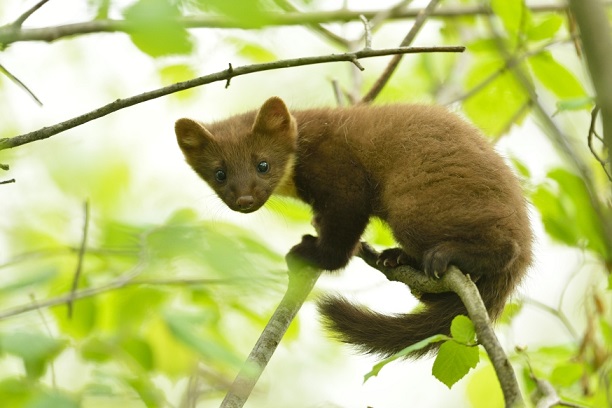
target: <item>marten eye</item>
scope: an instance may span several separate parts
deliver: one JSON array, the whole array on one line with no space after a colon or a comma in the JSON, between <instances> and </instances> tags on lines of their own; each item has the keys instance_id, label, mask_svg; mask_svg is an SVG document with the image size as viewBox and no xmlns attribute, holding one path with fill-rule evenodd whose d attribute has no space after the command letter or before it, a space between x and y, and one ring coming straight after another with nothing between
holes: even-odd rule
<instances>
[{"instance_id":1,"label":"marten eye","mask_svg":"<svg viewBox=\"0 0 612 408\"><path fill-rule=\"evenodd\" d=\"M221 170L217 170L215 173L215 178L218 182L222 182L225 181L227 176L226 175L225 171Z\"/></svg>"},{"instance_id":2,"label":"marten eye","mask_svg":"<svg viewBox=\"0 0 612 408\"><path fill-rule=\"evenodd\" d=\"M268 172L270 167L267 161L261 161L257 166L257 171L260 173L266 173Z\"/></svg>"}]
</instances>

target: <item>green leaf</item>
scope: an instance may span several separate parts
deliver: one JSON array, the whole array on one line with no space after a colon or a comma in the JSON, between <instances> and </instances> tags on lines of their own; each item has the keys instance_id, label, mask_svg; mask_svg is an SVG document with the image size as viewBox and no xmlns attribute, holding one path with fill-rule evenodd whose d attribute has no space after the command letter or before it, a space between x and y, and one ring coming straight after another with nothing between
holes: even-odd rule
<instances>
[{"instance_id":1,"label":"green leaf","mask_svg":"<svg viewBox=\"0 0 612 408\"><path fill-rule=\"evenodd\" d=\"M211 9L219 14L223 15L237 23L244 28L259 28L266 24L270 19L268 15L263 11L262 0L234 0L230 1L224 0L197 0L200 7L204 9Z\"/></svg>"},{"instance_id":2,"label":"green leaf","mask_svg":"<svg viewBox=\"0 0 612 408\"><path fill-rule=\"evenodd\" d=\"M84 341L80 348L80 353L82 358L86 360L98 363L102 363L107 362L112 360L113 356L113 351L114 347L108 344L108 342L98 337L93 337Z\"/></svg>"},{"instance_id":3,"label":"green leaf","mask_svg":"<svg viewBox=\"0 0 612 408\"><path fill-rule=\"evenodd\" d=\"M556 106L558 111L565 111L586 110L590 111L593 107L594 103L594 98L590 96L583 96L583 97L564 99L557 101Z\"/></svg>"},{"instance_id":4,"label":"green leaf","mask_svg":"<svg viewBox=\"0 0 612 408\"><path fill-rule=\"evenodd\" d=\"M366 373L364 377L364 383L369 379L378 375L381 369L388 364L396 360L407 356L411 353L415 351L420 350L424 348L433 343L445 341L449 340L449 337L445 335L439 334L440 335L435 335L416 343L404 349L398 353L382 360L373 366L370 372Z\"/></svg>"},{"instance_id":5,"label":"green leaf","mask_svg":"<svg viewBox=\"0 0 612 408\"><path fill-rule=\"evenodd\" d=\"M451 324L451 334L454 340L458 342L466 345L474 343L476 338L476 334L474 326L471 320L467 316L463 315L457 315L453 320Z\"/></svg>"},{"instance_id":6,"label":"green leaf","mask_svg":"<svg viewBox=\"0 0 612 408\"><path fill-rule=\"evenodd\" d=\"M561 27L563 23L564 19L560 15L554 14L549 14L538 22L532 23L528 28L526 33L528 39L534 41L538 41L550 39L555 35Z\"/></svg>"},{"instance_id":7,"label":"green leaf","mask_svg":"<svg viewBox=\"0 0 612 408\"><path fill-rule=\"evenodd\" d=\"M60 392L56 391L50 391L43 393L34 398L23 407L26 408L78 408L81 406L78 400L77 400L72 397Z\"/></svg>"},{"instance_id":8,"label":"green leaf","mask_svg":"<svg viewBox=\"0 0 612 408\"><path fill-rule=\"evenodd\" d=\"M148 327L145 335L151 348L154 364L156 369L173 379L185 378L196 363L198 359L197 355L188 347L177 340L170 331L161 315L157 317Z\"/></svg>"},{"instance_id":9,"label":"green leaf","mask_svg":"<svg viewBox=\"0 0 612 408\"><path fill-rule=\"evenodd\" d=\"M273 61L278 58L275 53L261 45L256 42L250 41L237 37L230 37L225 40L236 47L237 53L254 63L260 63Z\"/></svg>"},{"instance_id":10,"label":"green leaf","mask_svg":"<svg viewBox=\"0 0 612 408\"><path fill-rule=\"evenodd\" d=\"M500 18L506 30L511 34L517 34L527 23L526 19L530 18L529 11L525 6L523 0L491 0L491 8L496 15Z\"/></svg>"},{"instance_id":11,"label":"green leaf","mask_svg":"<svg viewBox=\"0 0 612 408\"><path fill-rule=\"evenodd\" d=\"M146 407L150 408L165 407L165 401L163 392L147 377L143 376L126 378L123 380L133 388L137 393Z\"/></svg>"},{"instance_id":12,"label":"green leaf","mask_svg":"<svg viewBox=\"0 0 612 408\"><path fill-rule=\"evenodd\" d=\"M465 80L466 89L470 90L480 86L491 77L497 75L475 94L463 102L463 109L469 118L486 133L493 136L498 136L507 131L512 123L519 123L528 111L521 116L517 116L529 99L521 84L517 81L513 74L504 68L505 62L496 57L483 57L477 60L467 73ZM498 103L501 99L505 103Z\"/></svg>"},{"instance_id":13,"label":"green leaf","mask_svg":"<svg viewBox=\"0 0 612 408\"><path fill-rule=\"evenodd\" d=\"M206 326L207 319L205 314L189 314L182 312L165 312L164 318L166 325L175 338L197 352L207 360L224 363L236 368L242 366L242 361L233 351L227 348L216 339L200 335L201 328Z\"/></svg>"},{"instance_id":14,"label":"green leaf","mask_svg":"<svg viewBox=\"0 0 612 408\"><path fill-rule=\"evenodd\" d=\"M47 365L66 347L66 341L52 338L37 332L13 332L0 334L0 350L7 353L20 357L23 361L26 371L27 377L35 379L40 377L45 373Z\"/></svg>"},{"instance_id":15,"label":"green leaf","mask_svg":"<svg viewBox=\"0 0 612 408\"><path fill-rule=\"evenodd\" d=\"M555 385L563 387L569 387L579 381L584 373L584 368L582 364L578 363L573 363L569 362L567 363L562 363L558 365L554 368L550 377L550 381Z\"/></svg>"},{"instance_id":16,"label":"green leaf","mask_svg":"<svg viewBox=\"0 0 612 408\"><path fill-rule=\"evenodd\" d=\"M126 336L120 343L121 349L129 354L144 370L149 371L154 370L153 353L149 344L144 340L138 337L132 336Z\"/></svg>"},{"instance_id":17,"label":"green leaf","mask_svg":"<svg viewBox=\"0 0 612 408\"><path fill-rule=\"evenodd\" d=\"M528 62L535 76L540 82L545 87L556 95L559 99L567 99L582 98L587 96L586 92L583 87L574 74L554 59L550 52L544 51L528 58Z\"/></svg>"},{"instance_id":18,"label":"green leaf","mask_svg":"<svg viewBox=\"0 0 612 408\"><path fill-rule=\"evenodd\" d=\"M505 408L503 394L497 376L491 364L487 362L487 364L484 364L471 375L466 385L466 390L468 398L472 408Z\"/></svg>"},{"instance_id":19,"label":"green leaf","mask_svg":"<svg viewBox=\"0 0 612 408\"><path fill-rule=\"evenodd\" d=\"M178 7L168 0L139 0L124 11L124 16L127 23L133 26L129 33L133 43L142 51L153 57L181 54L190 54L194 47L189 33L177 18L181 16Z\"/></svg>"},{"instance_id":20,"label":"green leaf","mask_svg":"<svg viewBox=\"0 0 612 408\"><path fill-rule=\"evenodd\" d=\"M586 185L581 178L564 169L558 168L548 172L548 179L553 181L553 185L547 184L539 185L532 195L532 201L540 212L545 229L552 238L571 246L584 247L598 254L604 259L608 259L609 255L605 241L602 226L598 216L592 207Z\"/></svg>"},{"instance_id":21,"label":"green leaf","mask_svg":"<svg viewBox=\"0 0 612 408\"><path fill-rule=\"evenodd\" d=\"M449 388L462 378L473 368L479 363L479 352L478 347L471 347L460 344L451 340L443 343L440 348L432 368L432 374Z\"/></svg>"},{"instance_id":22,"label":"green leaf","mask_svg":"<svg viewBox=\"0 0 612 408\"><path fill-rule=\"evenodd\" d=\"M505 307L503 312L499 320L499 324L510 324L513 319L519 314L523 307L523 302L514 302L512 303L508 303Z\"/></svg>"}]
</instances>

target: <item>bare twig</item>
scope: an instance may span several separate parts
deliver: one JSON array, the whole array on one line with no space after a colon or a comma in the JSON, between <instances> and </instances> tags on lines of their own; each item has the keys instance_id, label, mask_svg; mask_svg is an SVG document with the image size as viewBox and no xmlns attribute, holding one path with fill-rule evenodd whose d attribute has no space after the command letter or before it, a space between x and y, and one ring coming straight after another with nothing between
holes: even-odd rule
<instances>
[{"instance_id":1,"label":"bare twig","mask_svg":"<svg viewBox=\"0 0 612 408\"><path fill-rule=\"evenodd\" d=\"M395 71L401 60L401 55L396 55L390 61L385 70L371 88L361 100L361 103L368 103L373 101L383 89ZM401 42L400 47L410 46L426 20L438 4L440 0L431 0L427 7L418 14L410 30L406 36Z\"/></svg>"},{"instance_id":2,"label":"bare twig","mask_svg":"<svg viewBox=\"0 0 612 408\"><path fill-rule=\"evenodd\" d=\"M21 27L26 20L35 12L50 0L41 0L36 4L25 12L14 21L11 25L15 28L21 28Z\"/></svg>"},{"instance_id":3,"label":"bare twig","mask_svg":"<svg viewBox=\"0 0 612 408\"><path fill-rule=\"evenodd\" d=\"M401 282L409 286L411 290L422 293L430 293L455 292L462 300L475 327L479 343L485 348L499 380L507 407L519 406L522 402L522 398L514 372L506 355L494 332L487 312L478 290L470 277L463 274L458 268L451 266L439 280L430 279L420 271L410 267L404 266L393 268L387 268L377 264L378 253L366 243L362 243L362 249L358 255L371 266L380 271L390 280Z\"/></svg>"},{"instance_id":4,"label":"bare twig","mask_svg":"<svg viewBox=\"0 0 612 408\"><path fill-rule=\"evenodd\" d=\"M39 99L25 84L14 75L5 67L1 64L0 65L0 72L4 74L11 80L15 83L27 93L37 102L39 106L43 105L41 101Z\"/></svg>"},{"instance_id":5,"label":"bare twig","mask_svg":"<svg viewBox=\"0 0 612 408\"><path fill-rule=\"evenodd\" d=\"M5 184L9 184L14 183L17 181L14 178L12 179L1 181L0 180L0 185Z\"/></svg>"},{"instance_id":6,"label":"bare twig","mask_svg":"<svg viewBox=\"0 0 612 408\"><path fill-rule=\"evenodd\" d=\"M289 272L289 283L285 295L267 324L247 359L244 366L238 374L219 408L241 408L245 403L287 329L311 291L322 271L306 268L302 270Z\"/></svg>"},{"instance_id":7,"label":"bare twig","mask_svg":"<svg viewBox=\"0 0 612 408\"><path fill-rule=\"evenodd\" d=\"M268 63L247 65L226 70L171 85L123 99L120 99L89 112L57 124L53 125L22 135L7 139L0 139L0 150L12 148L36 141L45 139L62 132L128 107L147 101L188 89L217 81L222 81L247 74L277 69L300 66L334 62L346 61L354 63L359 59L388 55L429 52L463 52L466 47L402 47L390 49L372 50L363 50L355 52L322 56L308 57L284 60Z\"/></svg>"},{"instance_id":8,"label":"bare twig","mask_svg":"<svg viewBox=\"0 0 612 408\"><path fill-rule=\"evenodd\" d=\"M612 181L612 174L608 171L606 162L597 152L593 145L593 135L599 140L603 142L602 138L598 135L595 129L598 114L600 110L598 106L595 106L591 113L591 121L587 138L589 148L592 154L595 158L601 165L605 173L610 181ZM611 166L612 169L612 163Z\"/></svg>"},{"instance_id":9,"label":"bare twig","mask_svg":"<svg viewBox=\"0 0 612 408\"><path fill-rule=\"evenodd\" d=\"M79 249L77 260L77 264L72 284L69 301L67 303L67 314L68 318L72 318L73 310L73 301L78 285L79 280L81 275L86 246L87 239L90 219L90 215L89 202L86 200L84 203L83 212L84 210L84 218L82 238L81 243Z\"/></svg>"},{"instance_id":10,"label":"bare twig","mask_svg":"<svg viewBox=\"0 0 612 408\"><path fill-rule=\"evenodd\" d=\"M15 42L24 41L41 41L50 42L60 39L84 34L118 32L128 32L134 28L129 22L121 20L100 19L84 22L39 28L20 29L16 30L11 24L0 27L0 44L8 45ZM272 13L266 15L266 26L284 26L341 22L358 21L361 14L372 21L379 12L387 10L349 10L342 8L335 11ZM187 28L233 28L251 29L255 27L244 22L222 16L193 16L181 18L177 21ZM482 6L458 6L441 8L432 13L431 18L453 18L463 16L491 15L490 8ZM386 20L413 19L422 11L418 9L407 9L403 7L393 8ZM553 2L549 4L527 5L533 13L544 12L565 12L567 6L563 3ZM602 3L607 6L612 5L612 0L606 0Z\"/></svg>"},{"instance_id":11,"label":"bare twig","mask_svg":"<svg viewBox=\"0 0 612 408\"><path fill-rule=\"evenodd\" d=\"M318 23L313 23L306 25L314 31L318 33L325 38L333 43L340 46L345 49L347 48L348 42L346 39L329 30L320 24ZM301 12L290 1L286 0L275 0L275 3L284 10L290 12Z\"/></svg>"},{"instance_id":12,"label":"bare twig","mask_svg":"<svg viewBox=\"0 0 612 408\"><path fill-rule=\"evenodd\" d=\"M582 47L596 94L597 105L601 110L604 144L608 151L612 151L612 74L612 52L612 32L605 8L600 0L569 0L569 5L580 31ZM608 158L608 165L612 167L612 153Z\"/></svg>"},{"instance_id":13,"label":"bare twig","mask_svg":"<svg viewBox=\"0 0 612 408\"><path fill-rule=\"evenodd\" d=\"M344 106L344 100L342 91L338 81L334 78L331 82L333 91L337 106Z\"/></svg>"},{"instance_id":14,"label":"bare twig","mask_svg":"<svg viewBox=\"0 0 612 408\"><path fill-rule=\"evenodd\" d=\"M360 18L364 26L364 29L365 49L371 49L372 47L372 39L371 28L369 22L365 16L361 15Z\"/></svg>"}]
</instances>

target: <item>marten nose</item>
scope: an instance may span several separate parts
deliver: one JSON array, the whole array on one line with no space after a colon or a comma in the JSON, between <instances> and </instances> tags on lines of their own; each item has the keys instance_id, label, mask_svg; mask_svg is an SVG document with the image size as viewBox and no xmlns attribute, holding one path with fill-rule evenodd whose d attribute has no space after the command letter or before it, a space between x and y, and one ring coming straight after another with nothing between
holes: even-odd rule
<instances>
[{"instance_id":1,"label":"marten nose","mask_svg":"<svg viewBox=\"0 0 612 408\"><path fill-rule=\"evenodd\" d=\"M254 206L255 201L253 196L249 195L245 195L247 196L240 196L236 201L236 205L242 210L247 210Z\"/></svg>"}]
</instances>

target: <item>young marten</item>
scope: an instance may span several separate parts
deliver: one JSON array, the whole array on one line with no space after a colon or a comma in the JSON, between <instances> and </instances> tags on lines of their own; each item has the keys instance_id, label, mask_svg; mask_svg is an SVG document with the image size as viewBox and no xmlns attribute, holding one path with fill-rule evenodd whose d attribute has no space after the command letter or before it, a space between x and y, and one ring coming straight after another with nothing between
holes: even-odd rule
<instances>
[{"instance_id":1,"label":"young marten","mask_svg":"<svg viewBox=\"0 0 612 408\"><path fill-rule=\"evenodd\" d=\"M451 263L474 278L491 318L499 316L508 297L524 276L531 259L532 234L520 185L511 170L475 128L440 106L400 105L310 109L290 112L279 97L271 97L256 111L251 111L208 125L189 119L179 119L175 126L178 143L188 163L232 210L248 213L259 209L272 194L295 196L312 206L318 237L307 235L289 251L288 259L296 259L321 269L333 271L344 267L359 248L360 238L372 215L388 223L400 247L383 251L379 260L390 267L408 263L432 277L441 276ZM342 341L355 345L362 351L387 356L434 334L448 334L452 319L459 314L466 314L463 304L454 293L421 295L424 306L414 313L387 316L353 304L341 297L327 297L319 303L319 310ZM412 355L418 357L432 350L433 346Z\"/></svg>"}]
</instances>

